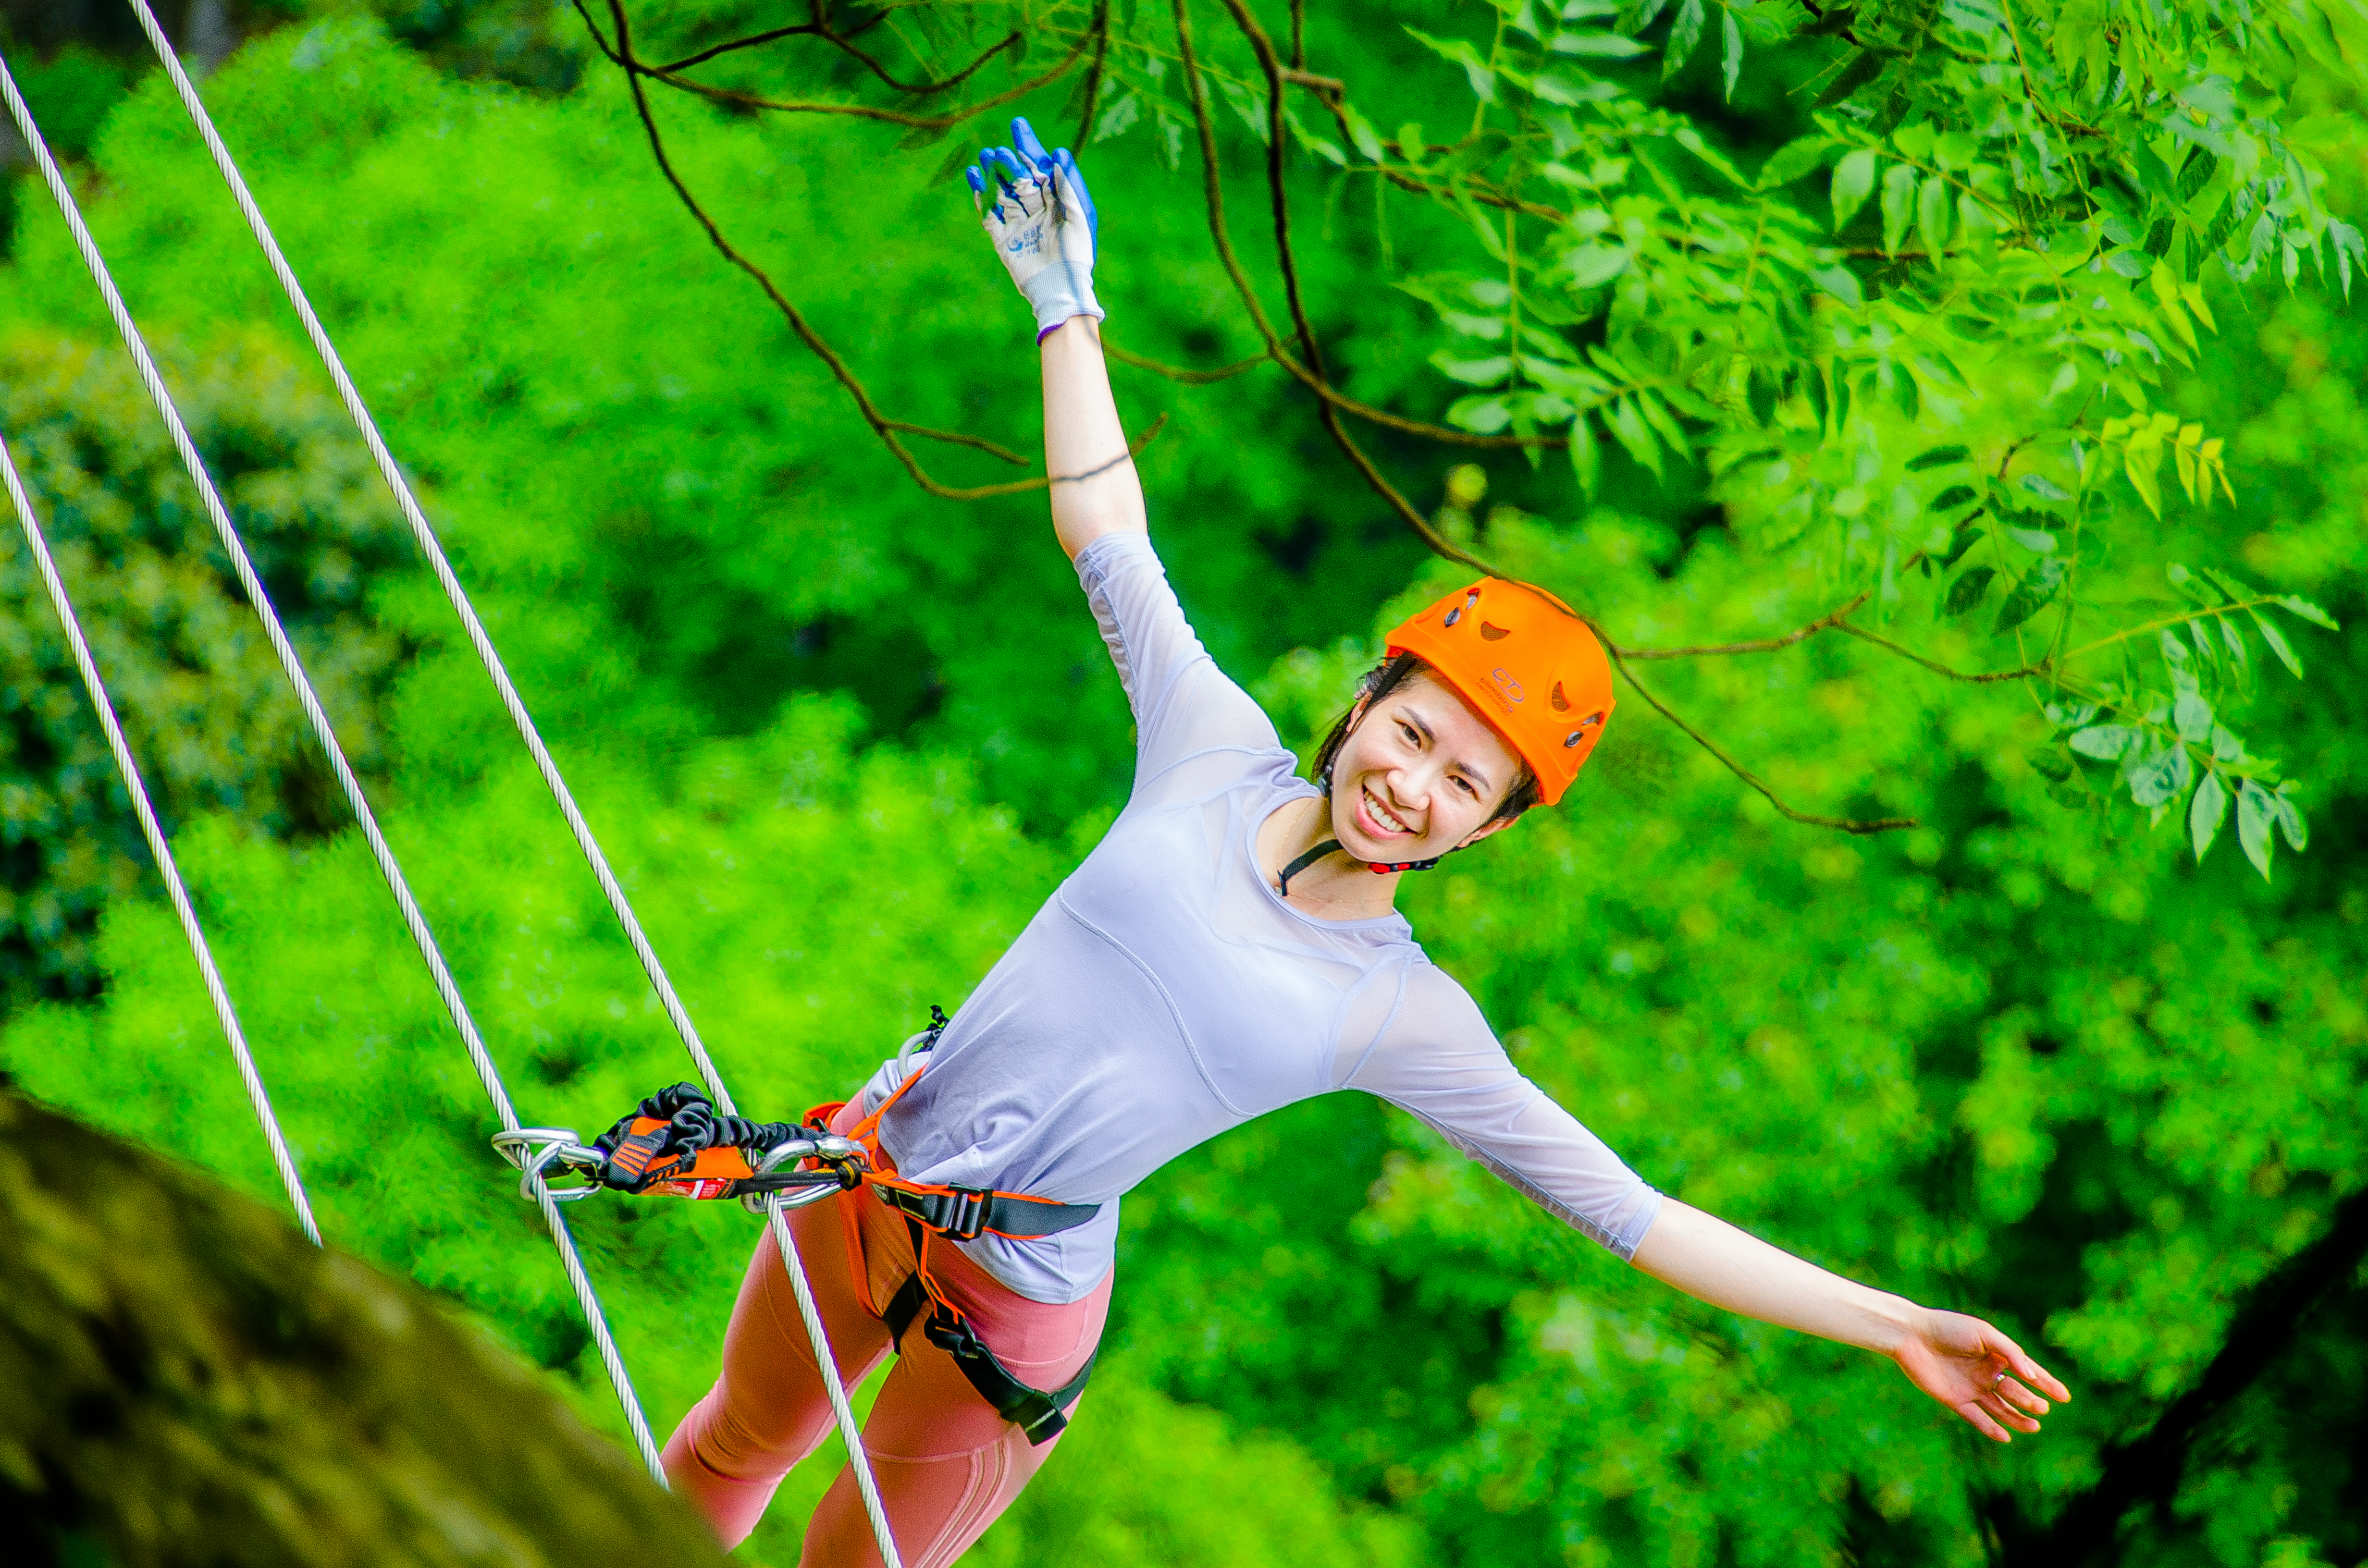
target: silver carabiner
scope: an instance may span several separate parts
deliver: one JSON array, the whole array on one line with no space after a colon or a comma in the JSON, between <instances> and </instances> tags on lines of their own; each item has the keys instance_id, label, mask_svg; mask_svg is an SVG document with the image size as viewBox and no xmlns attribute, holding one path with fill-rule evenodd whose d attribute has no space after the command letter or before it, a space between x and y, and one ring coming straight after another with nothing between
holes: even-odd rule
<instances>
[{"instance_id":1,"label":"silver carabiner","mask_svg":"<svg viewBox=\"0 0 2368 1568\"><path fill-rule=\"evenodd\" d=\"M766 1175L792 1161L814 1157L836 1163L863 1156L862 1145L835 1133L792 1139L768 1151L752 1167L757 1175ZM817 1182L809 1188L746 1193L739 1199L744 1208L753 1214L766 1216L776 1200L784 1211L810 1206L846 1189L844 1181L835 1177L828 1185Z\"/></svg>"},{"instance_id":2,"label":"silver carabiner","mask_svg":"<svg viewBox=\"0 0 2368 1568\"><path fill-rule=\"evenodd\" d=\"M535 1184L553 1164L593 1178L591 1186L565 1188L551 1187L546 1178L543 1186L554 1202L574 1202L602 1192L597 1173L605 1166L607 1157L601 1151L583 1145L575 1130L561 1128L522 1128L495 1134L490 1141L495 1152L520 1172L519 1195L529 1201L536 1200Z\"/></svg>"}]
</instances>

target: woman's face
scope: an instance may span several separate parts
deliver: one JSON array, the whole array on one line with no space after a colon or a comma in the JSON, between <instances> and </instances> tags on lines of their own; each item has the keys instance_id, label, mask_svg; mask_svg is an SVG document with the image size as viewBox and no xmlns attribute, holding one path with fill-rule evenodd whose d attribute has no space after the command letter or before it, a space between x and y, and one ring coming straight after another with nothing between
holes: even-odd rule
<instances>
[{"instance_id":1,"label":"woman's face","mask_svg":"<svg viewBox=\"0 0 2368 1568\"><path fill-rule=\"evenodd\" d=\"M1331 809L1333 833L1349 854L1362 861L1392 863L1432 858L1511 824L1490 817L1519 778L1521 762L1507 743L1456 694L1422 669L1364 709L1334 760Z\"/></svg>"}]
</instances>

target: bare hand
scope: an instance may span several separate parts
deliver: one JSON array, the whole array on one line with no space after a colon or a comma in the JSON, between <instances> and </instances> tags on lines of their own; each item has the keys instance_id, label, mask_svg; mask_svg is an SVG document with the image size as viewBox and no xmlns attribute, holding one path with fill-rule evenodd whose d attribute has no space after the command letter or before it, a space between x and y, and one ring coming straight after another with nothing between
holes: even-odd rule
<instances>
[{"instance_id":1,"label":"bare hand","mask_svg":"<svg viewBox=\"0 0 2368 1568\"><path fill-rule=\"evenodd\" d=\"M2048 1414L2051 1400L2068 1403L2070 1391L1996 1328L1977 1317L1927 1309L1892 1354L1905 1373L1920 1390L1952 1409L1986 1436L2000 1443L2012 1441L2008 1426L2029 1435L2040 1431L2039 1416Z\"/></svg>"}]
</instances>

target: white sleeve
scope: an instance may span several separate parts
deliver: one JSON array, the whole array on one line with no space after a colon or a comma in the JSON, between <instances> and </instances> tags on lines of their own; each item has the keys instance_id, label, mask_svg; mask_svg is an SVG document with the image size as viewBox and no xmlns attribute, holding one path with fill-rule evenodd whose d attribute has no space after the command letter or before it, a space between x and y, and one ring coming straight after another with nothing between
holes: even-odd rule
<instances>
[{"instance_id":1,"label":"white sleeve","mask_svg":"<svg viewBox=\"0 0 2368 1568\"><path fill-rule=\"evenodd\" d=\"M1076 555L1075 565L1132 707L1137 727L1137 789L1189 756L1214 749L1278 750L1281 744L1271 722L1250 697L1214 664L1188 622L1146 535L1122 531L1097 538Z\"/></svg>"},{"instance_id":2,"label":"white sleeve","mask_svg":"<svg viewBox=\"0 0 2368 1568\"><path fill-rule=\"evenodd\" d=\"M1658 1211L1661 1195L1631 1171L1607 1145L1516 1070L1468 993L1429 962L1417 959L1406 968L1387 1017L1361 1047L1345 1046L1339 1085L1369 1091L1420 1119L1516 1189L1623 1259L1631 1259Z\"/></svg>"}]
</instances>

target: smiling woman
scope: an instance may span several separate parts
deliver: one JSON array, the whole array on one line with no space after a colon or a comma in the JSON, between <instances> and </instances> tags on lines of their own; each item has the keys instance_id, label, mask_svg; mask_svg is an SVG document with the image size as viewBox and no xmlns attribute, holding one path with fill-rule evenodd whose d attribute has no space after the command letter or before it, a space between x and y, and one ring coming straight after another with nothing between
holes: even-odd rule
<instances>
[{"instance_id":1,"label":"smiling woman","mask_svg":"<svg viewBox=\"0 0 2368 1568\"><path fill-rule=\"evenodd\" d=\"M940 1210L872 1187L803 1209L791 1224L809 1256L839 1373L852 1381L901 1350L863 1434L890 1524L908 1562L950 1563L1019 1495L1057 1440L1090 1370L1110 1301L1121 1198L1182 1153L1260 1115L1331 1090L1359 1088L1406 1109L1593 1242L1704 1301L1891 1356L1918 1386L1994 1439L2026 1431L2067 1391L1993 1326L1845 1280L1658 1193L1517 1070L1469 995L1430 962L1394 903L1403 875L1560 800L1600 737L1611 703L1606 655L1583 622L1539 589L1484 577L1405 621L1310 785L1259 706L1220 670L1188 624L1148 536L1146 506L1106 377L1091 278L1097 221L1077 165L1015 120L1012 147L989 150L970 174L985 228L1036 313L1053 520L1123 684L1138 726L1135 781L1125 810L952 1017L907 1043L832 1120L832 1131L873 1142L902 1180L968 1199ZM768 1239L752 1258L713 1387L666 1444L667 1474L732 1545L751 1532L784 1475L828 1430L825 1380L780 1306L787 1278ZM842 1471L807 1528L808 1565L874 1562L852 1471Z\"/></svg>"}]
</instances>

